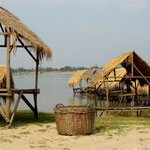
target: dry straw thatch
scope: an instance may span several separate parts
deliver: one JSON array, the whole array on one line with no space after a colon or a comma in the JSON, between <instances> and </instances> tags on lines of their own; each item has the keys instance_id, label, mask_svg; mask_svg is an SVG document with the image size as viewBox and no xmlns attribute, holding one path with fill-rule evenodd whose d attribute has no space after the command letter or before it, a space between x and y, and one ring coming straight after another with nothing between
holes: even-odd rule
<instances>
[{"instance_id":1,"label":"dry straw thatch","mask_svg":"<svg viewBox=\"0 0 150 150\"><path fill-rule=\"evenodd\" d=\"M7 71L7 67L3 65L0 65L0 88L5 88L6 90L6 81ZM11 74L11 88L14 88L14 83L12 75L12 72ZM5 100L6 97L1 97ZM14 100L14 97L12 97L12 100Z\"/></svg>"},{"instance_id":2,"label":"dry straw thatch","mask_svg":"<svg viewBox=\"0 0 150 150\"><path fill-rule=\"evenodd\" d=\"M122 68L117 68L119 69L115 69L115 71L115 75L113 71L109 74L108 79L109 83L108 81L108 86L109 90L111 90L115 88L115 86L119 84L119 83L123 78L126 74L127 73L126 69ZM106 84L105 82L107 82L107 79L106 78L102 78L99 83L96 84L96 88L101 87L101 88L105 88L106 87L105 83ZM116 78L115 77L115 76L116 73Z\"/></svg>"},{"instance_id":3,"label":"dry straw thatch","mask_svg":"<svg viewBox=\"0 0 150 150\"><path fill-rule=\"evenodd\" d=\"M15 40L13 39L18 39L18 37L31 44L30 45L32 46L32 50L36 52L37 51L39 52L39 56L40 60L44 57L49 58L51 58L52 54L52 52L50 48L38 37L35 33L28 29L28 27L15 16L12 14L7 10L1 7L0 8L0 23L7 28L9 28L10 31L12 36L13 41Z\"/></svg>"},{"instance_id":4,"label":"dry straw thatch","mask_svg":"<svg viewBox=\"0 0 150 150\"><path fill-rule=\"evenodd\" d=\"M77 71L76 71L68 82L68 85L71 87L78 83L80 83L82 75L88 70L79 70Z\"/></svg>"},{"instance_id":5,"label":"dry straw thatch","mask_svg":"<svg viewBox=\"0 0 150 150\"><path fill-rule=\"evenodd\" d=\"M136 80L137 90L138 95L144 95L148 96L149 94L149 86L147 85L141 86L138 80ZM135 88L135 82L132 82L132 84ZM132 91L136 91L135 90L132 86L131 90L132 88Z\"/></svg>"},{"instance_id":6,"label":"dry straw thatch","mask_svg":"<svg viewBox=\"0 0 150 150\"><path fill-rule=\"evenodd\" d=\"M92 77L89 83L85 88L91 87L96 85L101 79L109 75L117 66L122 65L127 71L127 75L131 75L131 71L132 63L133 61L134 64L138 69L144 76L150 76L150 68L148 64L140 57L133 51L129 51L131 52L125 53L122 55L114 58L107 62L105 66ZM142 86L149 83L143 78L138 78L139 81ZM141 76L141 75L134 67L133 70L133 76ZM150 78L146 79L150 82ZM135 80L135 79L136 78L132 79Z\"/></svg>"},{"instance_id":7,"label":"dry straw thatch","mask_svg":"<svg viewBox=\"0 0 150 150\"><path fill-rule=\"evenodd\" d=\"M81 80L89 81L92 76L98 71L98 69L94 69L92 70L88 70L85 72L84 73L81 78Z\"/></svg>"}]
</instances>

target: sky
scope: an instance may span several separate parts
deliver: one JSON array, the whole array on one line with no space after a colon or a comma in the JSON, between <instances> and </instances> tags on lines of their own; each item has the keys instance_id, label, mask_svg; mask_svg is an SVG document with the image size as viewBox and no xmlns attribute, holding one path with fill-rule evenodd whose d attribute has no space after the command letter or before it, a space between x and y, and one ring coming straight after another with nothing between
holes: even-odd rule
<instances>
[{"instance_id":1,"label":"sky","mask_svg":"<svg viewBox=\"0 0 150 150\"><path fill-rule=\"evenodd\" d=\"M77 67L80 66L91 67L97 64L99 67L104 66L106 62L113 58L122 54L129 51L134 50L145 60L150 64L150 0L41 0L1 0L0 5L7 9L15 15L29 27L33 31L52 49L53 55L52 59L48 61L44 60L40 65L42 67L49 67L58 68L66 66L73 66ZM13 68L22 67L29 68L36 67L33 61L23 49L18 49L16 55L12 54L11 65ZM0 64L5 64L6 60L4 59L6 54L5 50L0 50Z\"/></svg>"}]
</instances>

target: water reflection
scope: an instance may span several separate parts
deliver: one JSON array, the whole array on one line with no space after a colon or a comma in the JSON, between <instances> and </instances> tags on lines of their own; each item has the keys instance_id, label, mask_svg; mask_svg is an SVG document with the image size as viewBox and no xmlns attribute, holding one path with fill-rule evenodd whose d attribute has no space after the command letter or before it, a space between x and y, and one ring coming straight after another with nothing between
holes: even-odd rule
<instances>
[{"instance_id":1,"label":"water reflection","mask_svg":"<svg viewBox=\"0 0 150 150\"><path fill-rule=\"evenodd\" d=\"M53 112L53 108L57 105L55 104L61 103L65 105L80 105L93 104L98 107L105 107L107 106L106 99L103 99L95 95L82 95L78 94L74 96L73 95L72 87L71 89L67 84L72 75L39 75L39 81L40 93L38 96L38 110L41 111ZM115 99L116 100L110 100L108 104L110 108L111 107L116 107L135 106L150 106L150 101L149 97L144 96L146 97L139 97L137 101L133 100L129 101L125 101L125 100L121 103ZM15 87L18 88L25 88L29 89L30 88L34 88L34 82L35 80L33 75L14 75ZM20 104L19 105L19 109L29 109L27 105L21 100ZM33 96L31 95L26 95L26 96L33 105Z\"/></svg>"},{"instance_id":2,"label":"water reflection","mask_svg":"<svg viewBox=\"0 0 150 150\"><path fill-rule=\"evenodd\" d=\"M75 105L79 106L77 105L83 105L92 104L98 108L103 108L107 107L107 104L106 99L102 99L96 95L86 95L79 94L75 95L69 99L69 105L73 106ZM115 99L116 100L112 100L108 102L108 106L111 107L131 107L142 106L140 107L145 106L150 106L150 101L149 97L145 97L147 96L143 97L138 97L137 100L133 99L127 100L125 100L121 102L120 101Z\"/></svg>"}]
</instances>

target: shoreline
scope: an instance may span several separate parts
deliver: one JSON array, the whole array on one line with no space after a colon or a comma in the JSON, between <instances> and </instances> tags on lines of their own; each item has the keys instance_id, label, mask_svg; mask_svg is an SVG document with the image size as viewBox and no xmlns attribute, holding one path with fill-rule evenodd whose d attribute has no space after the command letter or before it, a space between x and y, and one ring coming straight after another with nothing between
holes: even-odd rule
<instances>
[{"instance_id":1,"label":"shoreline","mask_svg":"<svg viewBox=\"0 0 150 150\"><path fill-rule=\"evenodd\" d=\"M39 71L39 75L71 75L75 72L69 71L63 72L57 71L59 72L54 71L56 72L44 72L40 73ZM13 73L13 75L33 75L36 73L34 72L21 72L17 73Z\"/></svg>"},{"instance_id":2,"label":"shoreline","mask_svg":"<svg viewBox=\"0 0 150 150\"><path fill-rule=\"evenodd\" d=\"M58 135L57 128L54 113L39 112L39 119L37 120L33 119L33 111L21 111L17 111L13 125L11 129L7 129L5 126L5 121L0 120L0 132L1 130L0 139L0 149L3 150L35 150L33 149L40 150L48 150L52 149L57 150L79 150L81 146L82 150L97 150L101 149L106 150L148 150L150 146L149 140L150 132L150 118L140 117L137 118L133 117L114 117L110 116L106 117L95 117L95 124L93 129L93 133L89 135L76 135L72 136Z\"/></svg>"}]
</instances>

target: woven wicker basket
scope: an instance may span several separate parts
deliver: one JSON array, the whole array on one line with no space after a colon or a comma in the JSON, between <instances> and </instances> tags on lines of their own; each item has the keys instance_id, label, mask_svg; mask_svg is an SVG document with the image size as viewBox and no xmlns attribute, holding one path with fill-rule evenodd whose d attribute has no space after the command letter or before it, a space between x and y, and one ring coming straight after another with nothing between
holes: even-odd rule
<instances>
[{"instance_id":1,"label":"woven wicker basket","mask_svg":"<svg viewBox=\"0 0 150 150\"><path fill-rule=\"evenodd\" d=\"M58 133L62 135L83 135L90 134L92 133L95 117L95 109L92 105L82 106L65 106L61 104L59 104L54 108L55 114L56 124Z\"/></svg>"}]
</instances>

